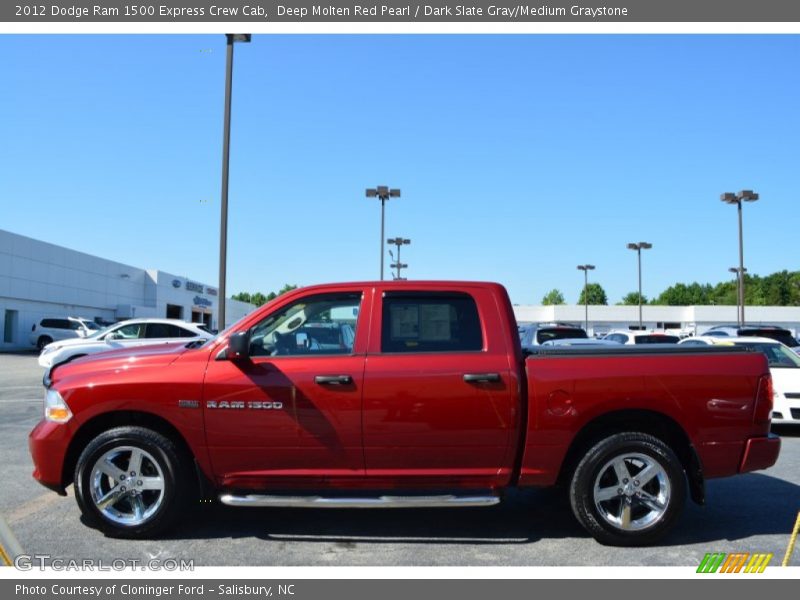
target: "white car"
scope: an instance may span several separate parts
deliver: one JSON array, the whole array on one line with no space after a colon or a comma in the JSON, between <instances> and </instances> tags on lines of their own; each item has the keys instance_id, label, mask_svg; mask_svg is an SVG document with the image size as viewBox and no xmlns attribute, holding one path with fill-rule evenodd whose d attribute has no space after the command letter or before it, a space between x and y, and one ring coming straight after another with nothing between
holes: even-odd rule
<instances>
[{"instance_id":1,"label":"white car","mask_svg":"<svg viewBox=\"0 0 800 600\"><path fill-rule=\"evenodd\" d=\"M44 347L38 361L41 366L48 368L87 355L116 349L172 342L189 342L197 340L206 340L213 337L201 324L191 323L175 319L164 319L142 318L123 321L83 338L68 339L51 343Z\"/></svg>"},{"instance_id":2,"label":"white car","mask_svg":"<svg viewBox=\"0 0 800 600\"><path fill-rule=\"evenodd\" d=\"M35 346L41 351L44 347L52 342L62 340L87 337L101 329L99 325L88 319L71 317L62 318L45 318L34 324L31 330L30 339L31 345Z\"/></svg>"},{"instance_id":3,"label":"white car","mask_svg":"<svg viewBox=\"0 0 800 600\"><path fill-rule=\"evenodd\" d=\"M766 355L773 381L773 403L772 422L778 424L789 424L800 425L800 357L788 347L774 339L761 337L733 337L699 336L682 340L678 345L685 346L712 345L741 345L757 351L761 351Z\"/></svg>"},{"instance_id":4,"label":"white car","mask_svg":"<svg viewBox=\"0 0 800 600\"><path fill-rule=\"evenodd\" d=\"M610 332L602 338L603 340L628 345L672 343L677 343L680 338L676 335L671 335L663 332L653 331L631 330L615 330Z\"/></svg>"}]
</instances>

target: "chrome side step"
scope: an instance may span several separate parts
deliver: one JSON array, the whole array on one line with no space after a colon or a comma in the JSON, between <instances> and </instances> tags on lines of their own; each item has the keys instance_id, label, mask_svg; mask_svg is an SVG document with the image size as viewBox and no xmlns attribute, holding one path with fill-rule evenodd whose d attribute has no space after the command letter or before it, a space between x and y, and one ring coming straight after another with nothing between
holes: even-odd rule
<instances>
[{"instance_id":1,"label":"chrome side step","mask_svg":"<svg viewBox=\"0 0 800 600\"><path fill-rule=\"evenodd\" d=\"M416 508L439 507L473 507L494 505L500 503L500 498L496 496L462 496L448 495L426 496L390 496L368 497L336 497L302 496L261 495L253 494L243 495L223 494L219 497L220 502L229 506L264 507L342 508Z\"/></svg>"}]
</instances>

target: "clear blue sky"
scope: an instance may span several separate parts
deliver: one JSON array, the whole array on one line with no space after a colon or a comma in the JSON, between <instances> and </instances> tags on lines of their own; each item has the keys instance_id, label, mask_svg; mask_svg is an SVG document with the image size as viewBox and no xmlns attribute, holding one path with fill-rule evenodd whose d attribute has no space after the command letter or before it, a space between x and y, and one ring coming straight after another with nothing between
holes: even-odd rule
<instances>
[{"instance_id":1,"label":"clear blue sky","mask_svg":"<svg viewBox=\"0 0 800 600\"><path fill-rule=\"evenodd\" d=\"M387 204L387 235L413 238L403 254L410 278L461 278L499 281L507 285L515 303L536 303L554 286L575 303L583 282L577 263L598 265L591 278L604 286L612 303L636 288L636 261L626 242L645 240L655 244L644 256L644 293L650 297L676 281L718 282L738 263L735 209L718 201L719 193L752 187L763 199L745 207L745 258L751 273L798 268L800 111L799 36L504 35L282 36L264 34L236 48L231 161L229 291L271 291L285 284L378 278L379 201L364 199L364 188L382 184L402 188L403 198ZM141 267L153 268L216 283L225 46L224 35L31 36L0 35L0 228Z\"/></svg>"}]
</instances>

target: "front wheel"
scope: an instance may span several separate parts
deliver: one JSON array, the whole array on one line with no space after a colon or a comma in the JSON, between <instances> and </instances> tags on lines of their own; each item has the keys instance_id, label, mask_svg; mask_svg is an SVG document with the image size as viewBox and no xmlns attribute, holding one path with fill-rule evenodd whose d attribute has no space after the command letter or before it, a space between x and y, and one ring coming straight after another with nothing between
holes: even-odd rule
<instances>
[{"instance_id":1,"label":"front wheel","mask_svg":"<svg viewBox=\"0 0 800 600\"><path fill-rule=\"evenodd\" d=\"M156 536L174 521L189 486L184 483L186 471L181 452L174 442L157 432L142 427L126 426L112 429L100 434L86 446L77 462L74 478L77 502L87 520L109 535L116 537L143 538Z\"/></svg>"},{"instance_id":2,"label":"front wheel","mask_svg":"<svg viewBox=\"0 0 800 600\"><path fill-rule=\"evenodd\" d=\"M673 526L684 506L687 486L683 467L672 449L657 437L637 432L627 432L613 435L602 440L590 449L575 469L570 486L570 500L573 512L578 520L591 535L601 543L622 546L639 546L654 543Z\"/></svg>"}]
</instances>

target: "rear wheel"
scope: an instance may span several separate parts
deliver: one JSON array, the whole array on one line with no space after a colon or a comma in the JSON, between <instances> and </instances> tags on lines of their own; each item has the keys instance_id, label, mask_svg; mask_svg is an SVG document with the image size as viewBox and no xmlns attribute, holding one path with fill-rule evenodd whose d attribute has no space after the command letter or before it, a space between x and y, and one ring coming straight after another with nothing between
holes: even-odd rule
<instances>
[{"instance_id":1,"label":"rear wheel","mask_svg":"<svg viewBox=\"0 0 800 600\"><path fill-rule=\"evenodd\" d=\"M44 348L46 346L51 343L52 343L53 339L47 336L40 336L37 341L37 349L41 352Z\"/></svg>"},{"instance_id":2,"label":"rear wheel","mask_svg":"<svg viewBox=\"0 0 800 600\"><path fill-rule=\"evenodd\" d=\"M87 521L114 537L143 538L156 536L173 523L191 485L186 480L185 460L174 442L157 432L141 427L126 426L112 429L99 435L87 445L77 462L74 478L77 502Z\"/></svg>"},{"instance_id":3,"label":"rear wheel","mask_svg":"<svg viewBox=\"0 0 800 600\"><path fill-rule=\"evenodd\" d=\"M570 501L575 516L593 537L605 545L636 546L651 544L667 533L674 524L684 506L687 486L683 467L674 452L660 439L644 433L628 432L613 435L601 441L591 448L577 466L570 483Z\"/></svg>"}]
</instances>

